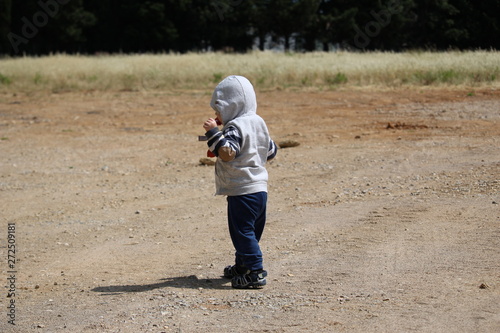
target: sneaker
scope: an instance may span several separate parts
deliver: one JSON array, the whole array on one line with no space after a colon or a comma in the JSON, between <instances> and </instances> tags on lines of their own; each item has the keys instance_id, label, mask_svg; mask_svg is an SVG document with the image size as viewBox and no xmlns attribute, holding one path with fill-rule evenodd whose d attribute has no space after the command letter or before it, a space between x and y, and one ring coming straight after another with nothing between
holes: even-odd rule
<instances>
[{"instance_id":1,"label":"sneaker","mask_svg":"<svg viewBox=\"0 0 500 333\"><path fill-rule=\"evenodd\" d=\"M231 282L233 288L241 289L258 288L265 286L266 284L267 271L263 270L253 271L240 275L233 277Z\"/></svg>"},{"instance_id":2,"label":"sneaker","mask_svg":"<svg viewBox=\"0 0 500 333\"><path fill-rule=\"evenodd\" d=\"M243 274L250 272L249 271L246 267L237 265L229 265L224 268L223 278L231 279L235 277L236 276Z\"/></svg>"}]
</instances>

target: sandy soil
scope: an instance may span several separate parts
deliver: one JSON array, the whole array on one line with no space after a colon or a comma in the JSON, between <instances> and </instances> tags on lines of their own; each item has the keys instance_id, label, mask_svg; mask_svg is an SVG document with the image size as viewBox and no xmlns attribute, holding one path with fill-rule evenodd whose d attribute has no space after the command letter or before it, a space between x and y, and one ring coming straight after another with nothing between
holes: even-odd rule
<instances>
[{"instance_id":1,"label":"sandy soil","mask_svg":"<svg viewBox=\"0 0 500 333\"><path fill-rule=\"evenodd\" d=\"M430 89L303 91L266 91L258 93L259 109L277 143L289 140L301 143L296 147L283 149L269 166L270 186L267 227L262 240L269 285L259 290L234 290L221 275L224 266L232 263L233 251L226 227L225 198L214 196L213 167L199 164L206 151L205 143L196 140L203 133L202 122L213 113L208 106L210 92L142 92L0 95L0 209L1 279L5 285L0 298L0 332L500 332L500 90L488 89ZM7 261L9 224L15 229L16 259L13 272ZM8 323L11 300L15 300L15 327ZM12 287L16 288L14 297L6 297Z\"/></svg>"}]
</instances>

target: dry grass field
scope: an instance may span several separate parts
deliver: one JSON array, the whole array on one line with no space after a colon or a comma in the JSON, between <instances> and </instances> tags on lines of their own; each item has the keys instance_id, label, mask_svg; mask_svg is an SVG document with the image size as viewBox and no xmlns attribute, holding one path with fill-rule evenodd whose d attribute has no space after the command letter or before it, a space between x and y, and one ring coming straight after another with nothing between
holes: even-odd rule
<instances>
[{"instance_id":1,"label":"dry grass field","mask_svg":"<svg viewBox=\"0 0 500 333\"><path fill-rule=\"evenodd\" d=\"M43 90L54 92L61 92L95 90L114 91L118 90L139 91L162 91L166 89L209 89L227 75L237 73L248 77L258 89L309 88L332 89L340 86L361 87L371 86L378 87L430 86L498 86L500 81L500 52L475 51L467 52L359 53L286 53L258 52L237 55L212 53L179 55L175 54L155 55L91 56L75 56L59 55L36 58L20 58L0 60L0 90L31 92Z\"/></svg>"},{"instance_id":2,"label":"dry grass field","mask_svg":"<svg viewBox=\"0 0 500 333\"><path fill-rule=\"evenodd\" d=\"M77 57L61 56L0 60L0 278L5 286L0 296L0 332L460 332L500 332L500 272L500 95L498 74L499 54L492 52L369 54L279 54L261 53L246 55L207 54ZM222 77L232 72L249 76L257 87L258 113L265 118L275 142L295 141L300 145L281 149L270 166L268 221L262 243L269 284L260 290L233 290L221 276L223 267L232 261L233 251L226 226L225 197L214 197L213 167L199 164L206 153L205 143L196 141L205 119L213 114L208 105L212 89Z\"/></svg>"}]
</instances>

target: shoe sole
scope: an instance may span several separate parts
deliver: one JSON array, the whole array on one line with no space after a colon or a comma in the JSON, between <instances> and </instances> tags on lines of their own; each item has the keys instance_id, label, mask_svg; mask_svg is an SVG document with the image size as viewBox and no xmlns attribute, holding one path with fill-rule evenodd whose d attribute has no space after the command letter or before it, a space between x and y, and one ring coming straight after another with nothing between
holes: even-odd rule
<instances>
[{"instance_id":1,"label":"shoe sole","mask_svg":"<svg viewBox=\"0 0 500 333\"><path fill-rule=\"evenodd\" d=\"M250 283L248 285L242 286L236 286L232 285L233 288L238 289L259 289L265 286L267 283L266 279L264 279L259 281Z\"/></svg>"},{"instance_id":2,"label":"shoe sole","mask_svg":"<svg viewBox=\"0 0 500 333\"><path fill-rule=\"evenodd\" d=\"M267 279L266 281L267 274L265 270L257 281L251 281L247 284L243 285L239 284L235 284L233 279L231 284L233 288L240 289L252 289L250 288L256 289L261 288L267 284Z\"/></svg>"}]
</instances>

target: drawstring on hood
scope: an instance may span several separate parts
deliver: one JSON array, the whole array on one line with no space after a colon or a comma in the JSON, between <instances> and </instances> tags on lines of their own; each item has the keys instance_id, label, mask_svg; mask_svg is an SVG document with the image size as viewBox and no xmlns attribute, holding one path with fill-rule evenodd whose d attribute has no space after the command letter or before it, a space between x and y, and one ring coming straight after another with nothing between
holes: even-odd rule
<instances>
[{"instance_id":1,"label":"drawstring on hood","mask_svg":"<svg viewBox=\"0 0 500 333\"><path fill-rule=\"evenodd\" d=\"M222 123L225 124L236 118L256 114L257 106L256 95L253 86L249 80L242 76L232 75L227 77L217 85L213 93L210 104L212 108L220 113Z\"/></svg>"}]
</instances>

